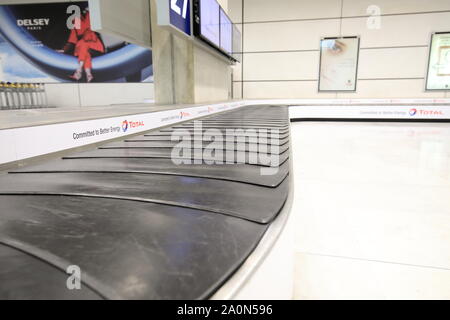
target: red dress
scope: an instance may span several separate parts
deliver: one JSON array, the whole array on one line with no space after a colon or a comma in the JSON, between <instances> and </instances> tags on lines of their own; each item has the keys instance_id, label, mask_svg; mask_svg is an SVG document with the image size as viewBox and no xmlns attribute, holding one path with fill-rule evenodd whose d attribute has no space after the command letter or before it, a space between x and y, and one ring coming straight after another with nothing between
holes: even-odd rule
<instances>
[{"instance_id":1,"label":"red dress","mask_svg":"<svg viewBox=\"0 0 450 320\"><path fill-rule=\"evenodd\" d=\"M92 69L92 59L91 55L90 50L94 50L99 52L104 53L105 49L103 44L95 32L91 30L90 19L90 15L88 11L86 14L81 17L80 22L80 28L78 29L75 28L71 30L71 33L69 37L68 42L75 45L75 50L74 55L78 57L79 62L84 61L84 69Z\"/></svg>"}]
</instances>

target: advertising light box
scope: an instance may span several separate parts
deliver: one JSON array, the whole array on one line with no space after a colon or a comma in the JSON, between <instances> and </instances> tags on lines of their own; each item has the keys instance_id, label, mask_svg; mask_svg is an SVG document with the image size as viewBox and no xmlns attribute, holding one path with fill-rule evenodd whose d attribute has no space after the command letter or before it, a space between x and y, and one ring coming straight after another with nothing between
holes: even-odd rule
<instances>
[{"instance_id":1,"label":"advertising light box","mask_svg":"<svg viewBox=\"0 0 450 320\"><path fill-rule=\"evenodd\" d=\"M226 14L223 9L220 9L220 48L224 50L228 55L231 55L233 50L232 46L233 40L233 25L230 19Z\"/></svg>"},{"instance_id":2,"label":"advertising light box","mask_svg":"<svg viewBox=\"0 0 450 320\"><path fill-rule=\"evenodd\" d=\"M102 82L153 82L152 51L145 47L129 43L126 39L116 37L106 33L97 32L91 25L91 19L97 10L92 10L87 1L78 2L45 3L10 5L0 5L0 81L32 83L38 82L47 83L64 82L83 83Z\"/></svg>"},{"instance_id":3,"label":"advertising light box","mask_svg":"<svg viewBox=\"0 0 450 320\"><path fill-rule=\"evenodd\" d=\"M450 90L450 32L445 33L436 33L432 35L429 58L427 79L426 84L426 90Z\"/></svg>"},{"instance_id":4,"label":"advertising light box","mask_svg":"<svg viewBox=\"0 0 450 320\"><path fill-rule=\"evenodd\" d=\"M359 53L359 37L344 37L342 38L326 38L321 40L320 47L320 62L319 85L319 92L328 91L356 91L357 74Z\"/></svg>"}]
</instances>

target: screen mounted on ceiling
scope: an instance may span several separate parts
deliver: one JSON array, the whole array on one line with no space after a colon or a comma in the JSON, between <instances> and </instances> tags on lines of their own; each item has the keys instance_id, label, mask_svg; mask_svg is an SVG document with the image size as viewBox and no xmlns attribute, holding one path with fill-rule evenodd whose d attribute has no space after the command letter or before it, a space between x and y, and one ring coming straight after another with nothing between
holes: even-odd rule
<instances>
[{"instance_id":1,"label":"screen mounted on ceiling","mask_svg":"<svg viewBox=\"0 0 450 320\"><path fill-rule=\"evenodd\" d=\"M241 34L227 14L225 10L218 4L217 0L193 0L193 19L194 35L201 40L213 48L221 54L225 56L231 61L238 61L241 51Z\"/></svg>"},{"instance_id":2,"label":"screen mounted on ceiling","mask_svg":"<svg viewBox=\"0 0 450 320\"><path fill-rule=\"evenodd\" d=\"M233 25L230 19L226 14L222 8L220 10L220 48L225 51L228 55L231 55L233 50L232 46L233 40Z\"/></svg>"},{"instance_id":3,"label":"screen mounted on ceiling","mask_svg":"<svg viewBox=\"0 0 450 320\"><path fill-rule=\"evenodd\" d=\"M242 50L242 39L241 34L237 26L235 25L233 25L233 37L232 50L233 54L232 55L235 60L240 62L241 58L240 58Z\"/></svg>"},{"instance_id":4,"label":"screen mounted on ceiling","mask_svg":"<svg viewBox=\"0 0 450 320\"><path fill-rule=\"evenodd\" d=\"M200 36L215 46L220 48L220 7L216 0L200 0Z\"/></svg>"}]
</instances>

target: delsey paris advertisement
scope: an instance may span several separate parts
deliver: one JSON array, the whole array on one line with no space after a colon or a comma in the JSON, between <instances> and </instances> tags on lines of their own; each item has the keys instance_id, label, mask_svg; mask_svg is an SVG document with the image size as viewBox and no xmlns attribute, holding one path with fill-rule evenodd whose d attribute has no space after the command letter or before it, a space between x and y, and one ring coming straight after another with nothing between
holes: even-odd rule
<instances>
[{"instance_id":1,"label":"delsey paris advertisement","mask_svg":"<svg viewBox=\"0 0 450 320\"><path fill-rule=\"evenodd\" d=\"M320 68L319 91L356 91L356 85L359 50L359 38L353 37L351 38L325 39L321 40L321 61Z\"/></svg>"},{"instance_id":2,"label":"delsey paris advertisement","mask_svg":"<svg viewBox=\"0 0 450 320\"><path fill-rule=\"evenodd\" d=\"M432 37L430 52L428 71L427 84L426 86L427 90L450 90L450 33L435 33Z\"/></svg>"},{"instance_id":3,"label":"delsey paris advertisement","mask_svg":"<svg viewBox=\"0 0 450 320\"><path fill-rule=\"evenodd\" d=\"M138 46L106 34L100 34L91 29L90 12L88 2L68 2L62 3L11 5L0 6L0 81L11 82L42 82L46 83L55 82L153 82L152 52L148 49Z\"/></svg>"}]
</instances>

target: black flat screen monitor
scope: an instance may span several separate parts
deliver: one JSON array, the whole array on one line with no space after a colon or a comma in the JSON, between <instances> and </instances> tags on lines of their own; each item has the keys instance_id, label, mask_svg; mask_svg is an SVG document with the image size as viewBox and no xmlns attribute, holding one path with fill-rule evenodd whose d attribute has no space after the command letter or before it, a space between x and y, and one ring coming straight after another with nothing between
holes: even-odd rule
<instances>
[{"instance_id":1,"label":"black flat screen monitor","mask_svg":"<svg viewBox=\"0 0 450 320\"><path fill-rule=\"evenodd\" d=\"M216 0L199 0L200 33L200 37L218 48L220 47L220 6Z\"/></svg>"},{"instance_id":2,"label":"black flat screen monitor","mask_svg":"<svg viewBox=\"0 0 450 320\"><path fill-rule=\"evenodd\" d=\"M233 51L233 25L230 19L221 7L220 10L220 48L226 53L231 56Z\"/></svg>"},{"instance_id":3,"label":"black flat screen monitor","mask_svg":"<svg viewBox=\"0 0 450 320\"><path fill-rule=\"evenodd\" d=\"M241 33L236 25L233 24L233 32L232 51L232 56L235 60L239 62L241 61L242 43L242 38Z\"/></svg>"}]
</instances>

